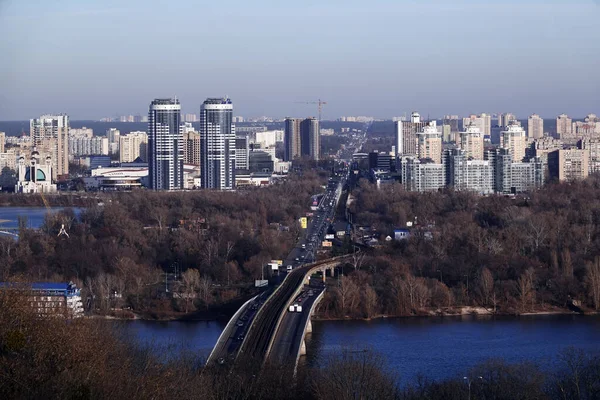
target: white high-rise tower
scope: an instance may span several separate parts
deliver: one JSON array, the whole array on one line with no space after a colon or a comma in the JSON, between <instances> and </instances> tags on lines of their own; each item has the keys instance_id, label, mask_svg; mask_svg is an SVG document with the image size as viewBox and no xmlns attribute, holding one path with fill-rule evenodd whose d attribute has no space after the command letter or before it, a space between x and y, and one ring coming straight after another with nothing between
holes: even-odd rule
<instances>
[{"instance_id":1,"label":"white high-rise tower","mask_svg":"<svg viewBox=\"0 0 600 400\"><path fill-rule=\"evenodd\" d=\"M148 126L148 151L150 188L156 190L174 190L183 189L183 174L184 144L181 129L181 106L178 99L155 99L149 107Z\"/></svg>"},{"instance_id":2,"label":"white high-rise tower","mask_svg":"<svg viewBox=\"0 0 600 400\"><path fill-rule=\"evenodd\" d=\"M200 137L201 159L201 186L204 188L224 190L230 190L235 188L235 148L236 144L235 127L233 123L233 104L229 98L208 98L200 107Z\"/></svg>"}]
</instances>

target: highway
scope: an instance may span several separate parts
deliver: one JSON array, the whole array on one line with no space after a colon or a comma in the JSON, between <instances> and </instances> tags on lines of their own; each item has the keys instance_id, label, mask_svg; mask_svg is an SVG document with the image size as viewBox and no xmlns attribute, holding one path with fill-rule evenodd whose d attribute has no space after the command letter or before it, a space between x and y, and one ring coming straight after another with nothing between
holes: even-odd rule
<instances>
[{"instance_id":1,"label":"highway","mask_svg":"<svg viewBox=\"0 0 600 400\"><path fill-rule=\"evenodd\" d=\"M288 255L279 271L280 285L291 285L292 292L286 292L288 286L279 288L277 295L282 294L289 297L301 282L304 274L299 272L287 278L287 266L291 266L294 272L305 264L313 262L316 258L316 253L321 244L330 223L333 219L337 202L341 195L344 179L337 179L330 179L326 192L321 198L318 209L314 211L306 230L293 250ZM266 350L263 339L249 336L252 326L256 323L255 319L265 303L276 288L272 287L247 304L233 316L216 344L212 354L207 361L222 364L230 364L237 358L239 350L243 348L245 352L253 357L259 354L264 355ZM266 314L271 314L274 310L265 310ZM269 321L261 321L261 324L273 322ZM268 339L273 335L269 332Z\"/></svg>"},{"instance_id":2,"label":"highway","mask_svg":"<svg viewBox=\"0 0 600 400\"><path fill-rule=\"evenodd\" d=\"M318 296L325 290L325 285L320 281L315 282L311 281L310 285L306 285L302 291L296 298L292 304L302 305L302 312L292 312L288 310L285 314L276 333L268 359L268 361L277 364L294 363L302 343L305 328L307 321L310 317L310 310Z\"/></svg>"}]
</instances>

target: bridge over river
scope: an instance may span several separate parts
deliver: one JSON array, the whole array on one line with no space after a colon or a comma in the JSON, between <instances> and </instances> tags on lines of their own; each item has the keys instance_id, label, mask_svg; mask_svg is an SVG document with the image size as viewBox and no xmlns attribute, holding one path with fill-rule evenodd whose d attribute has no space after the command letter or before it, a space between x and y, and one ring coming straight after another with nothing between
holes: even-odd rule
<instances>
[{"instance_id":1,"label":"bridge over river","mask_svg":"<svg viewBox=\"0 0 600 400\"><path fill-rule=\"evenodd\" d=\"M333 272L334 268L351 260L351 254L300 266L291 271L274 291L264 293L251 299L237 311L225 328L207 361L207 365L231 365L242 362L286 364L292 363L297 364L299 357L305 353L305 335L311 331L310 318L325 291L325 278L328 270ZM311 275L322 272L322 280L311 279ZM290 306L301 305L301 308L294 307L294 311L290 311Z\"/></svg>"}]
</instances>

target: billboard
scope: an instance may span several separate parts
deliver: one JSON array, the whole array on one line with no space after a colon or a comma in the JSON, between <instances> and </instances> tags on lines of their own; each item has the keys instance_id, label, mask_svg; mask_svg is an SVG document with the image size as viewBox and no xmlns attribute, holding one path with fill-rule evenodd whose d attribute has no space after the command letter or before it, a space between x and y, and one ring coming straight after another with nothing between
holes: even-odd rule
<instances>
[{"instance_id":1,"label":"billboard","mask_svg":"<svg viewBox=\"0 0 600 400\"><path fill-rule=\"evenodd\" d=\"M330 241L323 241L322 243L322 247L332 247L332 242Z\"/></svg>"},{"instance_id":2,"label":"billboard","mask_svg":"<svg viewBox=\"0 0 600 400\"><path fill-rule=\"evenodd\" d=\"M326 234L325 237L325 239L329 240L333 240L334 238L334 234Z\"/></svg>"},{"instance_id":3,"label":"billboard","mask_svg":"<svg viewBox=\"0 0 600 400\"><path fill-rule=\"evenodd\" d=\"M276 264L280 266L283 264L283 260L272 260L269 262Z\"/></svg>"},{"instance_id":4,"label":"billboard","mask_svg":"<svg viewBox=\"0 0 600 400\"><path fill-rule=\"evenodd\" d=\"M307 222L308 222L306 217L301 217L300 220L301 228L303 229L307 229Z\"/></svg>"},{"instance_id":5,"label":"billboard","mask_svg":"<svg viewBox=\"0 0 600 400\"><path fill-rule=\"evenodd\" d=\"M279 264L271 262L271 263L268 264L271 268L273 271L278 271L279 267Z\"/></svg>"}]
</instances>

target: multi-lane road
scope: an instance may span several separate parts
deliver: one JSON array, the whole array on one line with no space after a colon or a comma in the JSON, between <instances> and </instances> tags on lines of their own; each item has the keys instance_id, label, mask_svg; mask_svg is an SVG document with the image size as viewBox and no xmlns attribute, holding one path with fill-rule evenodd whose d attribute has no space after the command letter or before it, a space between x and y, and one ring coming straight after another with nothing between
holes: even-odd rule
<instances>
[{"instance_id":1,"label":"multi-lane road","mask_svg":"<svg viewBox=\"0 0 600 400\"><path fill-rule=\"evenodd\" d=\"M341 194L345 179L338 177L329 180L326 191L322 196L317 210L314 211L306 230L300 238L296 246L289 254L279 272L279 284L284 281L289 265L295 270L304 265L315 261L317 251L321 245L329 225L333 220L337 203ZM271 288L243 306L234 316L220 337L208 361L220 364L230 364L237 356L244 342L244 348L252 354L264 354L264 338L248 337L248 341L255 341L255 344L245 345L246 339L250 332L250 328L263 305L276 288ZM291 279L290 282L295 289L298 285L297 279ZM282 294L292 295L284 290L279 290L277 294ZM303 275L302 271L298 271L297 276ZM274 321L268 321L267 326Z\"/></svg>"}]
</instances>

